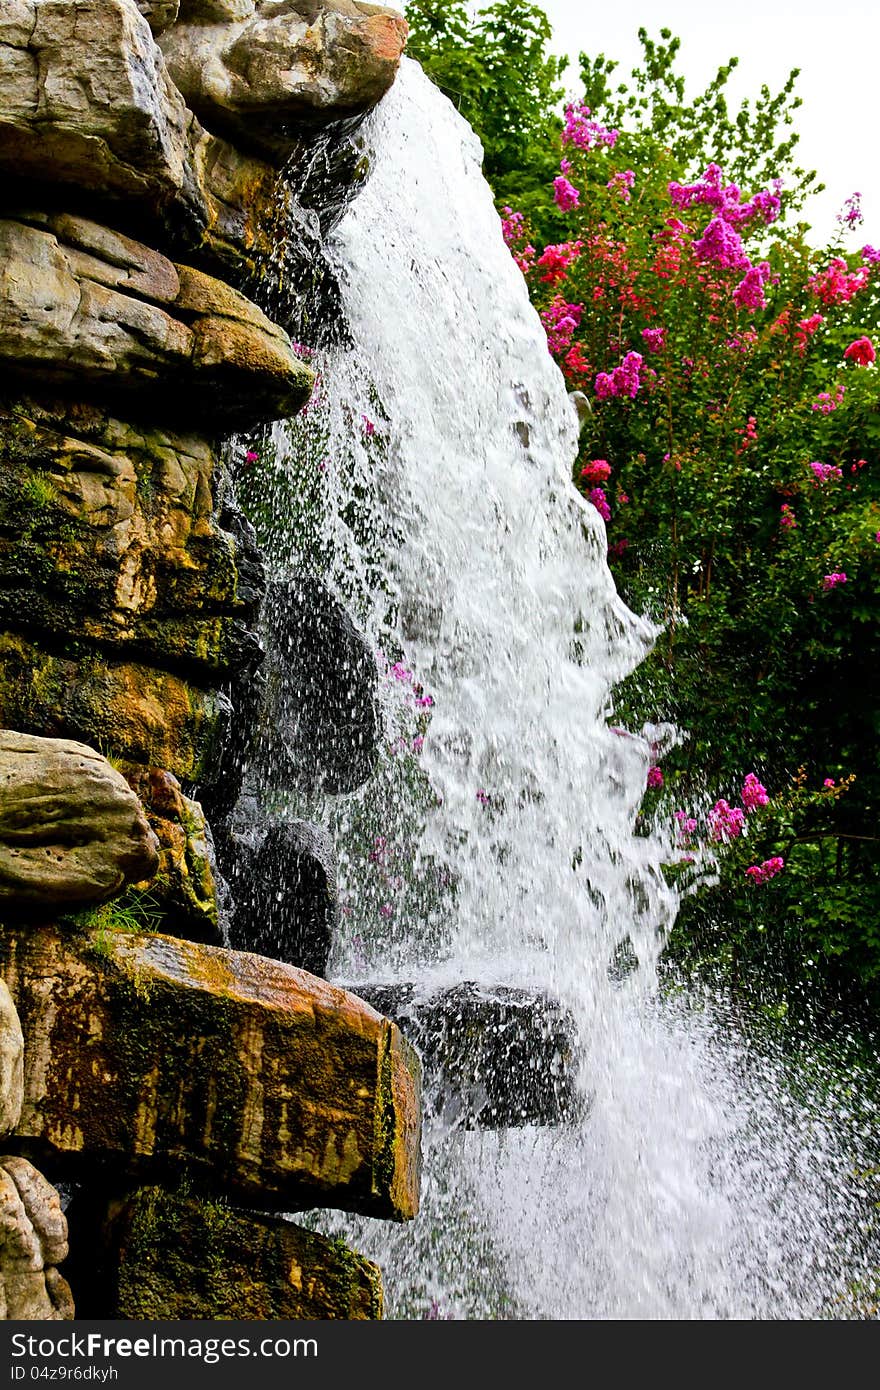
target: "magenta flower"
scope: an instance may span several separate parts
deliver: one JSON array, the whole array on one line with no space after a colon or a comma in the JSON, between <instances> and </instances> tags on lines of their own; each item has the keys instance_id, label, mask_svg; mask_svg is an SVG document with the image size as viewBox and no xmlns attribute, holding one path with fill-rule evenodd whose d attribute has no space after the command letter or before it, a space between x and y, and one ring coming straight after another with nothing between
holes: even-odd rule
<instances>
[{"instance_id":1,"label":"magenta flower","mask_svg":"<svg viewBox=\"0 0 880 1390\"><path fill-rule=\"evenodd\" d=\"M578 206L580 201L580 192L564 175L559 175L554 180L554 200L561 210L565 212L572 210Z\"/></svg>"},{"instance_id":2,"label":"magenta flower","mask_svg":"<svg viewBox=\"0 0 880 1390\"><path fill-rule=\"evenodd\" d=\"M792 507L788 504L781 505L781 513L780 524L782 528L786 530L795 529L797 525L796 519Z\"/></svg>"},{"instance_id":3,"label":"magenta flower","mask_svg":"<svg viewBox=\"0 0 880 1390\"><path fill-rule=\"evenodd\" d=\"M665 328L661 327L649 328L642 329L641 334L646 346L651 353L657 353L661 351L664 345L665 339Z\"/></svg>"},{"instance_id":4,"label":"magenta flower","mask_svg":"<svg viewBox=\"0 0 880 1390\"><path fill-rule=\"evenodd\" d=\"M766 790L754 773L749 773L745 779L741 794L742 803L747 812L753 811L768 804L769 798Z\"/></svg>"},{"instance_id":5,"label":"magenta flower","mask_svg":"<svg viewBox=\"0 0 880 1390\"><path fill-rule=\"evenodd\" d=\"M775 856L758 865L753 865L744 871L756 886L762 885L780 873L784 868L784 861L780 856Z\"/></svg>"},{"instance_id":6,"label":"magenta flower","mask_svg":"<svg viewBox=\"0 0 880 1390\"><path fill-rule=\"evenodd\" d=\"M610 464L605 459L595 459L590 461L582 468L580 476L587 483L597 485L606 482L610 476L612 471Z\"/></svg>"},{"instance_id":7,"label":"magenta flower","mask_svg":"<svg viewBox=\"0 0 880 1390\"><path fill-rule=\"evenodd\" d=\"M830 591L848 582L847 576L845 572L833 572L823 577L822 586L823 591Z\"/></svg>"},{"instance_id":8,"label":"magenta flower","mask_svg":"<svg viewBox=\"0 0 880 1390\"><path fill-rule=\"evenodd\" d=\"M587 500L589 500L607 523L611 520L611 511L604 490L600 487L594 487L587 495Z\"/></svg>"},{"instance_id":9,"label":"magenta flower","mask_svg":"<svg viewBox=\"0 0 880 1390\"><path fill-rule=\"evenodd\" d=\"M833 479L841 479L843 475L840 466L825 464L819 461L810 461L809 467L815 477L817 484L827 482Z\"/></svg>"},{"instance_id":10,"label":"magenta flower","mask_svg":"<svg viewBox=\"0 0 880 1390\"><path fill-rule=\"evenodd\" d=\"M870 365L876 360L876 352L871 340L866 336L862 336L851 343L845 350L843 356L857 365Z\"/></svg>"},{"instance_id":11,"label":"magenta flower","mask_svg":"<svg viewBox=\"0 0 880 1390\"><path fill-rule=\"evenodd\" d=\"M736 838L742 833L745 825L745 815L742 809L730 806L726 800L720 799L711 810L707 818L711 837L715 842L719 841Z\"/></svg>"},{"instance_id":12,"label":"magenta flower","mask_svg":"<svg viewBox=\"0 0 880 1390\"><path fill-rule=\"evenodd\" d=\"M648 769L647 778L647 787L651 789L657 789L663 786L664 780L661 768L657 765L653 765Z\"/></svg>"}]
</instances>

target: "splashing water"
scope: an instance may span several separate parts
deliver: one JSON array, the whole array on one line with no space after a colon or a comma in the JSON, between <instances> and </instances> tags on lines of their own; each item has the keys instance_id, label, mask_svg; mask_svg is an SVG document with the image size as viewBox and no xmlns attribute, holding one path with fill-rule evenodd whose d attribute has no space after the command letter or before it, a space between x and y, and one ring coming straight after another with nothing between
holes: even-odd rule
<instances>
[{"instance_id":1,"label":"splashing water","mask_svg":"<svg viewBox=\"0 0 880 1390\"><path fill-rule=\"evenodd\" d=\"M295 809L333 821L346 906L330 974L343 982L407 980L423 992L464 980L520 986L563 1002L578 1024L581 1089L590 1101L582 1123L483 1132L433 1120L426 1126L422 1212L413 1224L394 1228L340 1216L337 1228L383 1266L390 1316L488 1318L719 1318L816 1316L840 1287L847 1167L829 1125L811 1118L786 1093L781 1065L738 1044L704 1011L658 1000L655 963L677 906L660 866L675 850L658 835L634 831L658 730L637 734L609 728L612 687L644 657L657 632L622 605L606 566L604 525L570 482L578 422L523 281L504 244L475 135L411 60L404 60L398 81L369 122L372 174L335 233L333 249L352 346L319 354L320 400L275 434L275 469L295 476L297 496L297 555L277 554L277 568L316 563L356 616L377 654L386 736L375 777L354 797L303 801ZM608 969L623 944L636 969Z\"/></svg>"}]
</instances>

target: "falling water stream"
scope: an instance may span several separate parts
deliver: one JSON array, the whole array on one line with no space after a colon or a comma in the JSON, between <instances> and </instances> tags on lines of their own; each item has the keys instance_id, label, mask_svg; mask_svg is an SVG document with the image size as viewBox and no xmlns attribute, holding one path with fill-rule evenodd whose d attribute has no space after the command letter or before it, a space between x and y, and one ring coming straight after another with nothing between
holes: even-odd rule
<instances>
[{"instance_id":1,"label":"falling water stream","mask_svg":"<svg viewBox=\"0 0 880 1390\"><path fill-rule=\"evenodd\" d=\"M635 830L652 749L672 735L667 728L627 731L614 727L612 690L646 655L657 631L621 603L606 565L604 523L571 485L578 421L521 277L504 244L475 135L414 62L404 60L399 79L367 125L371 175L333 235L332 254L351 342L318 355L319 398L304 416L275 430L275 467L312 500L297 516L310 559L346 603L376 654L385 724L379 767L365 789L346 797L300 797L291 808L333 825L344 910L329 974L340 981L408 981L424 995L462 981L517 987L561 1002L576 1021L583 1114L575 1123L466 1129L448 1108L426 1122L421 1214L399 1226L319 1213L318 1228L339 1230L383 1268L389 1316L475 1318L784 1318L821 1316L852 1275L847 1157L830 1101L813 1109L787 1087L780 1062L756 1053L708 1008L660 997L655 964L678 903L660 868L673 851L662 833Z\"/></svg>"}]
</instances>

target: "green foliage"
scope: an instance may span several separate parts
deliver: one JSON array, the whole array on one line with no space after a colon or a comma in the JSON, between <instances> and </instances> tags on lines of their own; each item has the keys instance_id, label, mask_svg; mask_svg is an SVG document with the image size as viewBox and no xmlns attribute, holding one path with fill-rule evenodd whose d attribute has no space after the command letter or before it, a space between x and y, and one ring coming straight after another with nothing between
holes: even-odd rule
<instances>
[{"instance_id":1,"label":"green foliage","mask_svg":"<svg viewBox=\"0 0 880 1390\"><path fill-rule=\"evenodd\" d=\"M681 913L670 949L683 960L722 962L731 974L752 967L774 976L783 993L809 980L814 990L862 992L880 999L880 903L878 711L880 535L880 371L872 358L880 337L880 257L808 245L805 226L777 217L781 176L783 209L798 210L814 179L793 167L793 139L777 137L794 112L793 82L730 119L723 95L731 64L691 103L674 66L678 41L652 44L642 30L645 61L630 88L609 89L613 63L583 59L590 110L570 109L559 148L566 238L544 248L526 219L507 217L504 230L548 331L548 342L570 385L593 397L593 412L583 430L574 480L608 521L609 559L619 589L632 608L650 614L662 628L653 654L618 692L616 717L630 725L671 720L685 737L663 761L664 788L650 791L644 815L670 819L674 809L698 821L697 837L711 838L706 816L715 797L736 798L746 771L758 771L771 792L767 811L747 818L748 835L715 843L719 882L697 881ZM745 871L779 856L785 872L757 884ZM847 796L827 796L827 780L847 786Z\"/></svg>"},{"instance_id":2,"label":"green foliage","mask_svg":"<svg viewBox=\"0 0 880 1390\"><path fill-rule=\"evenodd\" d=\"M618 65L601 54L594 57L582 53L579 59L584 101L598 121L627 133L625 139L646 166L663 151L684 174L697 174L711 162L721 163L733 182L769 183L772 178L784 177L789 185L788 212L800 208L808 194L821 190L814 171L807 171L793 163L799 137L793 128L795 113L802 103L794 92L799 69L793 69L781 91L773 95L765 84L756 100L742 99L735 113L731 113L726 89L739 61L735 56L717 68L716 74L704 91L693 96L686 92L685 78L675 68L682 42L664 27L657 42L641 27L637 33L643 50L643 63L631 71L632 82L612 85L611 78Z\"/></svg>"},{"instance_id":3,"label":"green foliage","mask_svg":"<svg viewBox=\"0 0 880 1390\"><path fill-rule=\"evenodd\" d=\"M474 18L464 0L433 4L429 0L410 0L405 12L410 28L407 51L450 99L478 134L484 147L484 175L495 192L499 207L512 203L527 213L544 237L552 237L560 222L552 200L552 180L555 170L555 144L561 124L559 108L564 93L559 81L569 61L546 52L553 32L541 8L521 0L506 0L481 8Z\"/></svg>"}]
</instances>

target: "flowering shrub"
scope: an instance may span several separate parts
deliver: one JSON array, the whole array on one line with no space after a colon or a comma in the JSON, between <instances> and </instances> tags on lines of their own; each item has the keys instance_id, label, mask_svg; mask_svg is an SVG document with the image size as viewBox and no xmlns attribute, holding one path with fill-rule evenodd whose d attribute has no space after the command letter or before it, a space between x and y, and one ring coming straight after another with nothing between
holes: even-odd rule
<instances>
[{"instance_id":1,"label":"flowering shrub","mask_svg":"<svg viewBox=\"0 0 880 1390\"><path fill-rule=\"evenodd\" d=\"M785 149L749 168L725 169L723 120L715 126L719 147L708 160L696 129L688 136L682 103L674 133L661 99L634 134L624 118L650 108L653 97L614 102L599 65L583 63L590 101L569 104L560 136L554 194L566 234L542 250L524 219L511 239L566 383L593 398L574 472L575 483L607 524L609 563L626 601L664 625L654 653L619 692L618 708L628 721L672 719L688 737L647 780L652 794L687 806L708 786L729 787L750 765L763 767L769 790L750 772L737 803L716 795L708 813L681 812L677 834L730 862L717 892L748 919L758 887L764 896L827 866L800 832L828 837L841 883L876 884L877 855L871 848L880 778L873 747L876 723L878 528L880 521L880 393L874 344L880 331L880 254L870 246L847 253L840 239L862 219L857 195L846 203L837 239L827 248L812 248L801 225L786 225L807 185L787 186ZM796 765L808 776L858 774L846 804L800 796L791 804L791 845L754 844ZM874 978L864 951L839 947L840 893L828 892L828 958L859 960L857 974ZM654 48L643 38L656 82L682 99L669 65L674 51Z\"/></svg>"}]
</instances>

